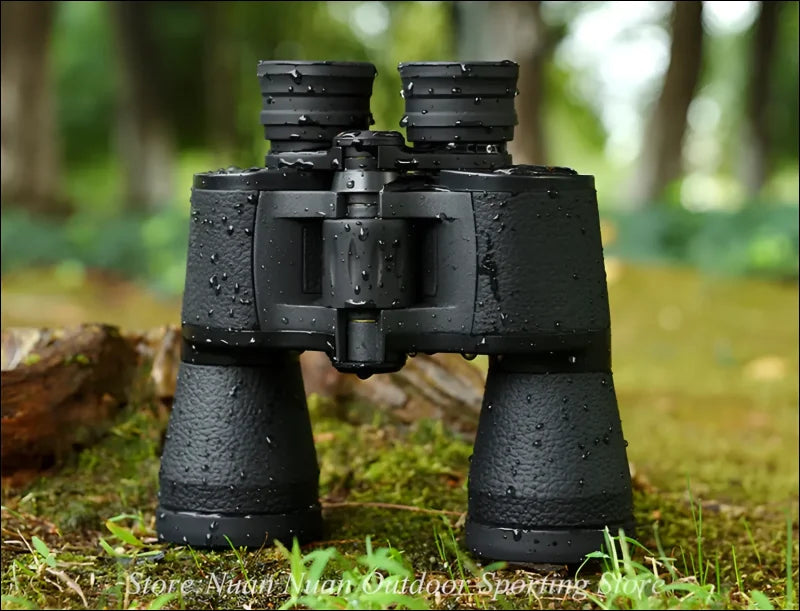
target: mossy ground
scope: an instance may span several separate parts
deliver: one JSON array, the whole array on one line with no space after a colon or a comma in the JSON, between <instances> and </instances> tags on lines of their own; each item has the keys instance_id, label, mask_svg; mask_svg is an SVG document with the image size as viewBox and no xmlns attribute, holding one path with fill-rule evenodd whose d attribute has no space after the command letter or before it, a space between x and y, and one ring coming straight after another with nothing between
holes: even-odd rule
<instances>
[{"instance_id":1,"label":"mossy ground","mask_svg":"<svg viewBox=\"0 0 800 611\"><path fill-rule=\"evenodd\" d=\"M705 278L683 270L627 267L609 264L616 387L636 482L635 501L639 541L653 551L656 547L653 525L657 523L660 540L681 574L704 578L725 592L711 605L747 608L751 590L762 590L777 608L785 606L787 519L791 521L793 585L798 583L797 285ZM2 522L2 590L5 606L84 607L100 608L145 608L157 595L136 593L133 580L191 578L206 583L212 575L228 579L233 591L202 588L165 603L171 607L202 608L238 606L277 607L288 598L283 592L249 594L235 585L289 571L289 562L275 548L246 553L197 551L157 544L153 535L159 449L168 411L144 399L129 406L103 441L72 456L64 465L20 490L4 490ZM333 546L343 555L328 569L334 572L364 553L366 535L378 546L389 544L401 551L416 573L446 578L460 562L470 574L470 557L464 550L442 549L442 540L462 537L470 440L451 432L444 423L427 421L408 427L395 426L363 406L336 406L315 398L310 402L321 472L321 493L326 504L326 540L306 547L304 551ZM543 596L427 597L428 605L439 608L462 606L523 608L582 607L589 601L546 592ZM114 557L100 546L100 538L129 556L137 547L114 537L104 522L123 513L132 516L118 522L144 543L139 552L161 552L138 560ZM687 491L702 508L702 555L711 568L697 568L697 511ZM55 553L55 567L48 567L40 553L26 549L36 535ZM525 575L569 577L563 567L525 568ZM508 566L497 574L515 580L523 569ZM597 567L587 567L582 573L597 581Z\"/></svg>"}]
</instances>

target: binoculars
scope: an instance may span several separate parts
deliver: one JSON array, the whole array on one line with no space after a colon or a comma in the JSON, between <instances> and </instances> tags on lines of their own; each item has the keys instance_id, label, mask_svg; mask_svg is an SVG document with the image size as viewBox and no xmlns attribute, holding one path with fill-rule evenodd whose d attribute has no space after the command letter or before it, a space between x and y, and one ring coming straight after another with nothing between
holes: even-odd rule
<instances>
[{"instance_id":1,"label":"binoculars","mask_svg":"<svg viewBox=\"0 0 800 611\"><path fill-rule=\"evenodd\" d=\"M517 65L510 61L462 63L400 63L405 113L400 122L410 144L396 131L368 131L372 121L369 104L376 68L370 63L266 61L257 66L264 107L259 117L271 146L263 167L233 168L194 175L186 279L182 310L182 355L174 403L161 461L157 528L160 540L203 547L260 546L273 540L310 542L323 536L317 461L298 359L302 350L326 351L336 369L362 376L400 370L409 354L446 352L489 356L488 375L469 474L466 546L479 557L518 562L577 562L603 545L603 527L633 529L631 483L610 366L610 320L594 178L563 167L513 165L505 144L514 137Z\"/></svg>"}]
</instances>

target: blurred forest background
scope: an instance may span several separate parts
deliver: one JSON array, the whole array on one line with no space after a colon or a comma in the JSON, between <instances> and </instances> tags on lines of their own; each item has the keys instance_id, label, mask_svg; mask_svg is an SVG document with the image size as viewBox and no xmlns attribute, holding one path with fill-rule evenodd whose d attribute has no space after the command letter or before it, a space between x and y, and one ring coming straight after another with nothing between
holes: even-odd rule
<instances>
[{"instance_id":1,"label":"blurred forest background","mask_svg":"<svg viewBox=\"0 0 800 611\"><path fill-rule=\"evenodd\" d=\"M257 119L261 101L255 74L258 59L366 60L379 67L372 102L377 129L397 129L403 106L396 66L399 61L513 59L520 63L519 123L512 149L516 162L570 166L597 177L607 254L632 260L676 263L723 275L755 275L796 282L798 269L798 2L255 2L196 3L162 2L2 2L2 224L3 324L18 323L41 308L41 301L16 299L17 317L4 297L21 291L35 296L39 284L84 294L91 279L133 280L173 303L183 286L191 174L228 165L259 165L268 147Z\"/></svg>"}]
</instances>

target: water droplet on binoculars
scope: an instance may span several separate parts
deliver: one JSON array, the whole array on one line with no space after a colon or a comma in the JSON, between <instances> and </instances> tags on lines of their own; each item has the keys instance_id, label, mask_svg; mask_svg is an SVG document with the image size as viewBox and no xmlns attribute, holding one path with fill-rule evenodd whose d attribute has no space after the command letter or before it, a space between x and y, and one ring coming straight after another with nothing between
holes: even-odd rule
<instances>
[{"instance_id":1,"label":"water droplet on binoculars","mask_svg":"<svg viewBox=\"0 0 800 611\"><path fill-rule=\"evenodd\" d=\"M520 541L522 537L522 531L516 528L512 530L513 541Z\"/></svg>"},{"instance_id":2,"label":"water droplet on binoculars","mask_svg":"<svg viewBox=\"0 0 800 611\"><path fill-rule=\"evenodd\" d=\"M288 73L289 77L290 75L295 84L299 84L302 80L302 74L295 68Z\"/></svg>"},{"instance_id":3,"label":"water droplet on binoculars","mask_svg":"<svg viewBox=\"0 0 800 611\"><path fill-rule=\"evenodd\" d=\"M232 235L234 232L234 226L232 225L228 225L226 229L226 231L228 235Z\"/></svg>"},{"instance_id":4,"label":"water droplet on binoculars","mask_svg":"<svg viewBox=\"0 0 800 611\"><path fill-rule=\"evenodd\" d=\"M516 492L514 486L509 485L506 490L506 495L514 497Z\"/></svg>"}]
</instances>

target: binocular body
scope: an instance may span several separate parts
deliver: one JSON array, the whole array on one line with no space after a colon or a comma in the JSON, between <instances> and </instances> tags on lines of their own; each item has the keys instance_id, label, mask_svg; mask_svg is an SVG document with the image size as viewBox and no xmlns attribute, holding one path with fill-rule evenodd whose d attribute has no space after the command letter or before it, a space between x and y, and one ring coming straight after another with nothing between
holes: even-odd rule
<instances>
[{"instance_id":1,"label":"binocular body","mask_svg":"<svg viewBox=\"0 0 800 611\"><path fill-rule=\"evenodd\" d=\"M161 540L207 547L259 546L272 540L312 540L322 535L317 463L297 356L303 350L326 351L337 369L363 376L400 369L410 352L489 354L489 372L470 471L466 546L481 557L522 562L576 562L602 545L604 526L632 528L631 484L610 367L610 321L594 180L565 168L512 165L504 145L513 135L517 66L511 62L400 64L410 148L399 133L370 131L369 97L375 70L370 64L318 62L263 62L258 66L265 106L260 117L272 146L264 167L196 174L192 191L189 248L182 316L183 350L175 401L162 457L157 527Z\"/></svg>"}]
</instances>

